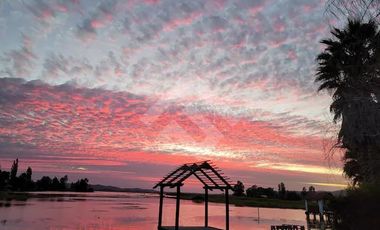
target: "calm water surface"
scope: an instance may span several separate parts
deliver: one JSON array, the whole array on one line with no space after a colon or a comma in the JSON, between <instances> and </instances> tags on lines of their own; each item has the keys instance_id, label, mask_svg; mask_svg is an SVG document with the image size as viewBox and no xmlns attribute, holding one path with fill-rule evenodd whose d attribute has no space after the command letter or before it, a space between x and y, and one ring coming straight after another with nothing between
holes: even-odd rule
<instances>
[{"instance_id":1,"label":"calm water surface","mask_svg":"<svg viewBox=\"0 0 380 230\"><path fill-rule=\"evenodd\" d=\"M5 204L3 201L0 208L0 230L11 230L123 230L127 229L136 230L146 230L157 229L158 203L158 196L147 194L96 192L89 194L80 194L80 197L43 198L44 199L35 198L24 201L15 201ZM235 230L260 229L270 229L270 225L275 224L295 224L306 225L304 210L298 210L260 208L260 220L258 221L257 214L257 208L243 207L237 207L230 205L230 229ZM204 207L202 203L200 204L189 201L181 200L180 224L189 226L200 225L204 224ZM215 227L224 228L224 218L225 210L223 204L217 204L209 203L209 225ZM163 225L174 225L175 209L175 199L164 199L164 208Z\"/></svg>"}]
</instances>

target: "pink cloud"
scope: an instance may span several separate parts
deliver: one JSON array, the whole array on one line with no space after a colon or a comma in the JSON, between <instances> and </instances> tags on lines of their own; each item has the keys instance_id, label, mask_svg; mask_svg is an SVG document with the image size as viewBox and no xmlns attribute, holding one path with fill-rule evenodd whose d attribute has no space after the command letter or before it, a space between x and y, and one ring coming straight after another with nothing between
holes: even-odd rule
<instances>
[{"instance_id":1,"label":"pink cloud","mask_svg":"<svg viewBox=\"0 0 380 230\"><path fill-rule=\"evenodd\" d=\"M201 17L202 14L199 12L195 12L190 14L182 18L177 18L170 21L166 23L163 30L166 32L168 32L174 30L179 27L190 25L196 20Z\"/></svg>"},{"instance_id":2,"label":"pink cloud","mask_svg":"<svg viewBox=\"0 0 380 230\"><path fill-rule=\"evenodd\" d=\"M258 6L257 6L249 8L249 11L252 16L255 16L256 15L263 10L264 6L260 5Z\"/></svg>"},{"instance_id":3,"label":"pink cloud","mask_svg":"<svg viewBox=\"0 0 380 230\"><path fill-rule=\"evenodd\" d=\"M295 51L294 50L290 50L287 55L287 57L291 60L296 60L297 59L297 55Z\"/></svg>"},{"instance_id":4,"label":"pink cloud","mask_svg":"<svg viewBox=\"0 0 380 230\"><path fill-rule=\"evenodd\" d=\"M276 32L283 32L285 29L285 23L281 21L278 20L274 25L274 28Z\"/></svg>"},{"instance_id":5,"label":"pink cloud","mask_svg":"<svg viewBox=\"0 0 380 230\"><path fill-rule=\"evenodd\" d=\"M145 0L143 1L147 4L153 4L151 5L157 4L161 1L159 0Z\"/></svg>"}]
</instances>

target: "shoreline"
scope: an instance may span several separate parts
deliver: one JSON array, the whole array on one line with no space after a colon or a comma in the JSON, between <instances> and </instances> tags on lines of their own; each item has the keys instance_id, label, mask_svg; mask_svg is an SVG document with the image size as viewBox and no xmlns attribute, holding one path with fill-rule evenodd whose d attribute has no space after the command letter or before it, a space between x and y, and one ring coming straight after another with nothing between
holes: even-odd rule
<instances>
[{"instance_id":1,"label":"shoreline","mask_svg":"<svg viewBox=\"0 0 380 230\"><path fill-rule=\"evenodd\" d=\"M304 210L304 201L302 200L295 201L265 198L242 197L238 197L230 195L229 200L230 205L234 205L238 207L257 207L268 208L291 209L300 209ZM199 203L203 203L203 194L193 193L181 193L181 200L191 200ZM208 198L208 202L213 203L225 203L225 199L224 195L220 194L209 194ZM175 199L175 193L167 193L165 197L171 199Z\"/></svg>"},{"instance_id":2,"label":"shoreline","mask_svg":"<svg viewBox=\"0 0 380 230\"><path fill-rule=\"evenodd\" d=\"M229 195L229 201L230 205L234 205L238 207L252 207L269 208L292 209L305 209L305 204L303 200L295 200L297 201L265 198L247 197L240 197ZM203 203L203 194L189 193L181 193L181 200L191 200L195 202ZM224 195L218 194L208 194L208 202L213 203L224 203L225 199ZM166 197L168 198L175 199L175 193L174 196ZM173 193L169 193L169 195L173 195Z\"/></svg>"},{"instance_id":3,"label":"shoreline","mask_svg":"<svg viewBox=\"0 0 380 230\"><path fill-rule=\"evenodd\" d=\"M14 200L21 201L25 201L31 198L50 198L73 197L82 197L97 196L95 192L121 193L126 195L131 192L100 191L90 192L72 192L68 191L64 192L50 191L42 191L20 192L8 192L2 191L0 194L0 201L10 201ZM302 200L295 201L275 199L265 198L239 197L233 196L229 197L230 204L239 207L257 207L268 208L291 209L304 209L304 201ZM193 193L181 193L181 200L189 200L198 203L204 203L203 194ZM224 203L224 195L220 194L209 194L209 203ZM166 193L164 198L175 199L175 194L171 193ZM120 197L120 195L111 195L108 197ZM135 192L133 193L145 194L149 194L142 192Z\"/></svg>"}]
</instances>

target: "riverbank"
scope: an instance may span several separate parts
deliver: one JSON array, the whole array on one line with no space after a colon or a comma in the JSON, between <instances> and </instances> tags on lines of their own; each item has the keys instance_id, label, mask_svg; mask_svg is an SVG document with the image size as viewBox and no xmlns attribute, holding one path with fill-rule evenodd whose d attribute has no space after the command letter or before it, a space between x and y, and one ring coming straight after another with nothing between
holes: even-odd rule
<instances>
[{"instance_id":1,"label":"riverbank","mask_svg":"<svg viewBox=\"0 0 380 230\"><path fill-rule=\"evenodd\" d=\"M262 207L269 208L292 209L304 209L304 201L302 200L297 201L285 200L276 199L262 198L242 197L230 196L229 199L230 204L237 206L245 207ZM192 200L195 202L203 202L203 194L185 193L181 193L181 199L186 200ZM225 203L225 198L223 194L209 194L209 202L218 203ZM175 193L169 193L167 197L171 198L175 198Z\"/></svg>"},{"instance_id":2,"label":"riverbank","mask_svg":"<svg viewBox=\"0 0 380 230\"><path fill-rule=\"evenodd\" d=\"M247 207L261 207L270 208L293 209L304 209L304 203L302 200L298 201L283 200L277 199L262 198L242 197L230 196L229 203L236 206ZM96 196L96 193L90 193L82 192L84 193L62 192L57 193L55 192L34 192L30 193L26 192L6 192L2 191L0 194L0 200L18 200L24 201L30 198L50 198L71 197ZM191 200L195 202L203 202L203 194L187 193L181 193L181 200ZM220 194L209 194L209 202L214 203L224 203L225 199L224 195ZM165 197L171 198L175 198L175 193L167 193ZM113 195L109 195L109 197L117 197L120 195ZM126 196L129 192L125 192ZM112 194L112 192L109 193Z\"/></svg>"},{"instance_id":3,"label":"riverbank","mask_svg":"<svg viewBox=\"0 0 380 230\"><path fill-rule=\"evenodd\" d=\"M26 193L16 193L10 192L0 191L0 201L3 200L8 200L6 201L15 200L24 201L31 197Z\"/></svg>"},{"instance_id":4,"label":"riverbank","mask_svg":"<svg viewBox=\"0 0 380 230\"><path fill-rule=\"evenodd\" d=\"M14 200L19 201L25 201L31 198L45 199L47 198L53 201L60 201L64 198L71 198L75 199L92 198L102 197L111 198L127 198L136 196L143 197L148 197L157 196L153 193L137 192L121 192L107 191L85 192L59 191L36 191L26 192L4 191L0 191L0 201L10 201Z\"/></svg>"},{"instance_id":5,"label":"riverbank","mask_svg":"<svg viewBox=\"0 0 380 230\"><path fill-rule=\"evenodd\" d=\"M82 192L62 191L43 191L23 192L4 191L0 191L0 201L3 200L10 201L14 200L21 201L26 201L27 199L34 198L56 198L71 197L75 198L76 197L88 197L92 195L96 197L97 195L92 192ZM116 195L114 196L108 196L111 197L117 197Z\"/></svg>"}]
</instances>

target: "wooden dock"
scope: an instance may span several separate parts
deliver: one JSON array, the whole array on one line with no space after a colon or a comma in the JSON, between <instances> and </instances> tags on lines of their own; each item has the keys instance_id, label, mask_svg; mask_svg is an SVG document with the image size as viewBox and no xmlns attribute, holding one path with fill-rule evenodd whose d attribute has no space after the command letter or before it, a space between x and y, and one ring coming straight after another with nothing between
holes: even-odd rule
<instances>
[{"instance_id":1,"label":"wooden dock","mask_svg":"<svg viewBox=\"0 0 380 230\"><path fill-rule=\"evenodd\" d=\"M205 227L193 226L189 226L183 227L179 226L179 230L222 230L222 229L211 227ZM175 226L163 226L159 229L162 230L174 230L176 229Z\"/></svg>"}]
</instances>

